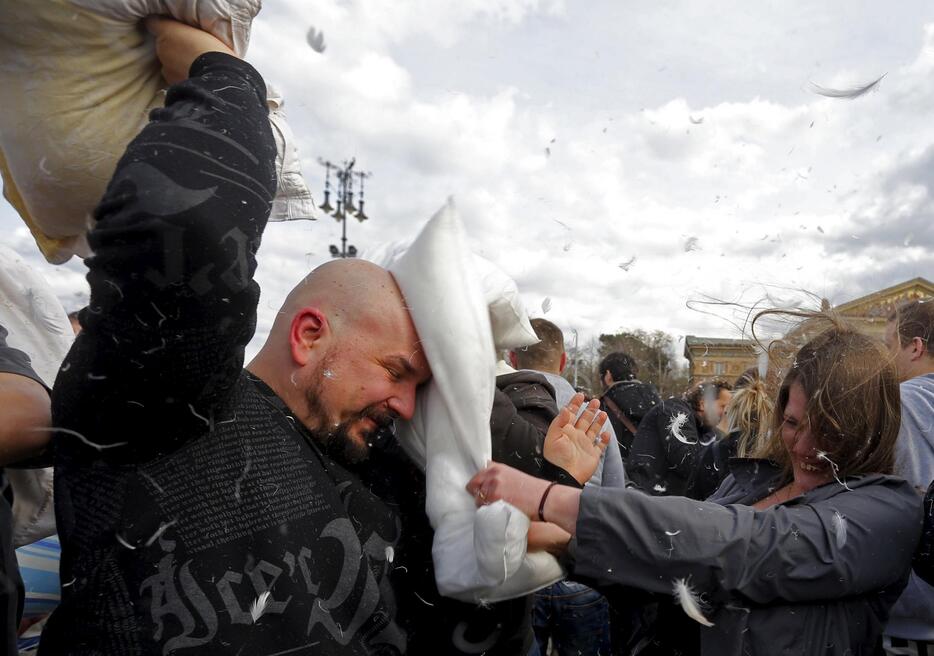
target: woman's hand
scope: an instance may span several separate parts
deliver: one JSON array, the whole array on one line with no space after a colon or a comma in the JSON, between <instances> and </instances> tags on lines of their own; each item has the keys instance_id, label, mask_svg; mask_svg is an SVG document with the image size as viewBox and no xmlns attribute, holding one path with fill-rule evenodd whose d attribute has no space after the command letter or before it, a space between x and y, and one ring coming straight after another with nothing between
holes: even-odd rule
<instances>
[{"instance_id":1,"label":"woman's hand","mask_svg":"<svg viewBox=\"0 0 934 656\"><path fill-rule=\"evenodd\" d=\"M528 475L501 463L490 463L488 467L475 475L468 483L466 488L475 498L477 506L486 505L501 500L506 501L534 520L539 520L539 509L542 508L546 522L552 522L569 534L574 534L578 515L581 491L572 487L557 485ZM548 495L543 497L547 489Z\"/></svg>"},{"instance_id":2,"label":"woman's hand","mask_svg":"<svg viewBox=\"0 0 934 656\"><path fill-rule=\"evenodd\" d=\"M207 52L222 52L233 56L237 56L227 45L209 33L176 20L161 16L148 16L145 20L145 26L156 38L156 54L162 65L162 75L170 85L188 78L191 65L199 56Z\"/></svg>"},{"instance_id":3,"label":"woman's hand","mask_svg":"<svg viewBox=\"0 0 934 656\"><path fill-rule=\"evenodd\" d=\"M530 476L501 463L491 463L488 467L477 474L467 483L467 490L474 496L478 506L490 504L501 499L514 506L534 520L537 516L539 503L545 490L549 485L547 481Z\"/></svg>"},{"instance_id":4,"label":"woman's hand","mask_svg":"<svg viewBox=\"0 0 934 656\"><path fill-rule=\"evenodd\" d=\"M551 463L566 470L581 484L587 482L596 470L601 456L607 445L610 438L609 433L600 431L607 419L606 413L599 410L599 399L591 400L583 412L579 412L584 399L584 394L577 393L566 407L561 410L550 426L544 442L544 456Z\"/></svg>"}]
</instances>

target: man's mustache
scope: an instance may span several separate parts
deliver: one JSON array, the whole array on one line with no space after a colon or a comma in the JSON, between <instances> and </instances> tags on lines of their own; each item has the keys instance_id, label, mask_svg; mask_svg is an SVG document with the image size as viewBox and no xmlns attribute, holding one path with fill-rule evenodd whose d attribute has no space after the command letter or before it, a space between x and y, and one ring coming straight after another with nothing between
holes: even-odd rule
<instances>
[{"instance_id":1,"label":"man's mustache","mask_svg":"<svg viewBox=\"0 0 934 656\"><path fill-rule=\"evenodd\" d=\"M399 414L391 410L385 410L375 407L368 407L358 414L357 419L361 419L366 418L371 420L378 425L376 426L383 429L391 427L395 420L398 419Z\"/></svg>"}]
</instances>

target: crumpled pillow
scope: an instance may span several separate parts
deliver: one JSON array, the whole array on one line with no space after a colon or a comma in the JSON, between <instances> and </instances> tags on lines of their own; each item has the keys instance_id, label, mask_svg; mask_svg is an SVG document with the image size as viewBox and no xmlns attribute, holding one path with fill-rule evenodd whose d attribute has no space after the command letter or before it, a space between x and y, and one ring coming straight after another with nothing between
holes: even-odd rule
<instances>
[{"instance_id":1,"label":"crumpled pillow","mask_svg":"<svg viewBox=\"0 0 934 656\"><path fill-rule=\"evenodd\" d=\"M473 257L469 256L463 228L451 202L431 219L411 246L388 266L404 296L432 372L432 378L418 393L413 421L397 421L397 436L404 449L425 468L427 493L426 511L434 530L433 557L437 587L446 596L470 602L496 601L525 595L563 578L564 572L556 560L547 553L526 554L528 518L517 509L503 502L477 508L473 497L466 490L466 484L491 458L490 418L495 387L494 346L489 312Z\"/></svg>"},{"instance_id":2,"label":"crumpled pillow","mask_svg":"<svg viewBox=\"0 0 934 656\"><path fill-rule=\"evenodd\" d=\"M471 253L472 265L488 309L495 351L511 350L536 344L540 341L530 323L529 317L515 282L505 271L491 261L479 255ZM361 259L366 259L388 269L411 247L412 240L399 240L380 245L361 254ZM494 357L494 353L490 352L490 357Z\"/></svg>"},{"instance_id":3,"label":"crumpled pillow","mask_svg":"<svg viewBox=\"0 0 934 656\"><path fill-rule=\"evenodd\" d=\"M148 119L149 110L162 105L164 84L151 37L145 35L139 20L149 14L164 14L211 32L241 56L246 53L252 20L261 7L259 0L45 0L25 2L0 0L0 164L5 196L27 224L45 258L52 263L62 263L75 254L86 258L90 253L85 237L94 207L100 199L124 149ZM293 137L282 112L282 99L274 89L269 89L270 120L277 146L278 190L270 220L314 218L313 198L303 180Z\"/></svg>"},{"instance_id":4,"label":"crumpled pillow","mask_svg":"<svg viewBox=\"0 0 934 656\"><path fill-rule=\"evenodd\" d=\"M5 246L0 246L0 323L8 332L7 345L21 350L29 356L34 370L48 388L52 387L59 368L73 340L73 330L64 310L46 281L25 263L21 257ZM13 543L17 547L34 542L55 533L52 468L42 469L25 469L5 468L5 474L14 490L13 517Z\"/></svg>"}]
</instances>

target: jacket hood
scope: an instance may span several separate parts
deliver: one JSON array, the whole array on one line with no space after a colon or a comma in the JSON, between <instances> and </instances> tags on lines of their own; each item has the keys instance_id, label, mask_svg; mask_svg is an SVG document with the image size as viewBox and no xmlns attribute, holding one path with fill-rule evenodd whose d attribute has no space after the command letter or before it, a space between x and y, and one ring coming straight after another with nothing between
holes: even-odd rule
<instances>
[{"instance_id":1,"label":"jacket hood","mask_svg":"<svg viewBox=\"0 0 934 656\"><path fill-rule=\"evenodd\" d=\"M514 385L540 385L546 388L550 395L554 398L554 389L550 382L540 373L530 370L518 370L513 373L501 374L496 377L496 385L500 390L504 390L508 387Z\"/></svg>"}]
</instances>

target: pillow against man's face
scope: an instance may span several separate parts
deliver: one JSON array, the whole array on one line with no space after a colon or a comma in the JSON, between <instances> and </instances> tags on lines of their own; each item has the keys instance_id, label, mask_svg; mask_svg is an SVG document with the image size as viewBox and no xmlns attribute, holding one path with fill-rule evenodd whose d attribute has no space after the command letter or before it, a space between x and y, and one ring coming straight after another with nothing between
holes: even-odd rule
<instances>
[{"instance_id":1,"label":"pillow against man's face","mask_svg":"<svg viewBox=\"0 0 934 656\"><path fill-rule=\"evenodd\" d=\"M537 343L539 340L529 322L529 318L515 281L504 271L491 261L474 253L472 265L478 276L481 289L488 307L495 349L497 351L520 348ZM400 240L383 244L364 253L361 257L389 269L411 246L411 240ZM456 294L457 290L451 289L447 293Z\"/></svg>"}]
</instances>

